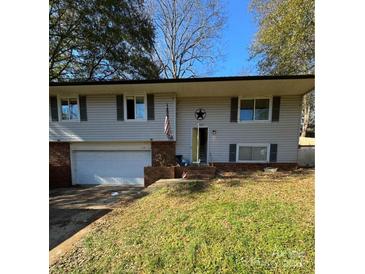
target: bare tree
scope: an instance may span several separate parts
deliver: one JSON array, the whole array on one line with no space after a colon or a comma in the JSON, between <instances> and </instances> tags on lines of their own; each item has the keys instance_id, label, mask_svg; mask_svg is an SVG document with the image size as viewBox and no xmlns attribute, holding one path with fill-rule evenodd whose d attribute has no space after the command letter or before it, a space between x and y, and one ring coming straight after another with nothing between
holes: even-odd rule
<instances>
[{"instance_id":1,"label":"bare tree","mask_svg":"<svg viewBox=\"0 0 365 274\"><path fill-rule=\"evenodd\" d=\"M313 90L303 96L303 103L302 120L303 118L302 124L303 124L302 128L301 137L306 137L306 134L309 127L313 129L315 122L315 91Z\"/></svg>"},{"instance_id":2,"label":"bare tree","mask_svg":"<svg viewBox=\"0 0 365 274\"><path fill-rule=\"evenodd\" d=\"M219 0L149 0L148 4L150 13L153 20L156 31L156 40L154 48L154 57L160 68L161 76L167 78L172 78L195 77L199 71L199 68L206 67L213 64L219 55L219 49L217 40L225 21L222 8Z\"/></svg>"}]
</instances>

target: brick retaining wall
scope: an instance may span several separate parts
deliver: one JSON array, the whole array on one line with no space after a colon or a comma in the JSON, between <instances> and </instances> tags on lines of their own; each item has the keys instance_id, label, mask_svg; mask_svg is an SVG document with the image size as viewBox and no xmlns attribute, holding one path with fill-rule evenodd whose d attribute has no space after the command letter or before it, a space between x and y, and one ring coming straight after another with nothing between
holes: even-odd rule
<instances>
[{"instance_id":1,"label":"brick retaining wall","mask_svg":"<svg viewBox=\"0 0 365 274\"><path fill-rule=\"evenodd\" d=\"M152 157L152 166L156 167L161 166L174 166L176 163L175 154L176 156L176 142L174 141L152 141L151 143Z\"/></svg>"},{"instance_id":2,"label":"brick retaining wall","mask_svg":"<svg viewBox=\"0 0 365 274\"><path fill-rule=\"evenodd\" d=\"M175 169L175 177L178 178L182 178L184 173L185 173L186 179L211 179L215 177L216 169L215 167L211 166L189 166L185 167L181 166L176 166Z\"/></svg>"},{"instance_id":3,"label":"brick retaining wall","mask_svg":"<svg viewBox=\"0 0 365 274\"><path fill-rule=\"evenodd\" d=\"M144 167L144 172L145 188L160 179L165 179L182 178L183 173L186 172L186 179L209 179L214 178L216 172L216 168L211 166L201 166L203 167L193 166L184 167L176 166L167 167L157 166L151 166L147 167Z\"/></svg>"},{"instance_id":4,"label":"brick retaining wall","mask_svg":"<svg viewBox=\"0 0 365 274\"><path fill-rule=\"evenodd\" d=\"M298 167L296 163L261 163L263 164L255 163L213 163L212 166L190 166L186 167L180 166L172 166L168 167L164 166L160 166L144 167L145 188L160 179L165 179L182 178L185 172L186 179L210 179L215 177L216 172L240 172L248 170L262 170L266 167L276 167L282 170L292 170Z\"/></svg>"},{"instance_id":5,"label":"brick retaining wall","mask_svg":"<svg viewBox=\"0 0 365 274\"><path fill-rule=\"evenodd\" d=\"M49 142L49 188L66 187L71 186L71 178L70 155L70 144L66 142Z\"/></svg>"},{"instance_id":6,"label":"brick retaining wall","mask_svg":"<svg viewBox=\"0 0 365 274\"><path fill-rule=\"evenodd\" d=\"M175 167L144 167L144 182L146 188L148 186L160 179L171 179L175 178Z\"/></svg>"}]
</instances>

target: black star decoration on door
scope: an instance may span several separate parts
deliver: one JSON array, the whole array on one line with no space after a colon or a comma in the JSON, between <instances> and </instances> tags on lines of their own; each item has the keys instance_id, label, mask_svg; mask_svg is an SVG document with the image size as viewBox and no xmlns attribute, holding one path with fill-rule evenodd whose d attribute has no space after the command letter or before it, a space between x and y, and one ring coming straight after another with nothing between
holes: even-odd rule
<instances>
[{"instance_id":1,"label":"black star decoration on door","mask_svg":"<svg viewBox=\"0 0 365 274\"><path fill-rule=\"evenodd\" d=\"M201 120L205 119L206 115L206 111L203 109L197 109L195 112L195 117L197 120Z\"/></svg>"}]
</instances>

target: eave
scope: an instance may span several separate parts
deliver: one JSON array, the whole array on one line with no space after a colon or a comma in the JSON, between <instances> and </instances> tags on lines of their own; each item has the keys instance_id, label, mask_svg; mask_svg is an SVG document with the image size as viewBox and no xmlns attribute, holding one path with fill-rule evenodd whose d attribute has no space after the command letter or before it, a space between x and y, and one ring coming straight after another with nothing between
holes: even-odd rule
<instances>
[{"instance_id":1,"label":"eave","mask_svg":"<svg viewBox=\"0 0 365 274\"><path fill-rule=\"evenodd\" d=\"M196 78L180 79L142 80L103 81L93 82L76 82L50 83L50 94L90 94L111 94L143 92L150 93L175 93L177 97L240 96L254 96L281 95L302 95L314 89L314 75L291 75L289 76L249 76L227 77Z\"/></svg>"}]
</instances>

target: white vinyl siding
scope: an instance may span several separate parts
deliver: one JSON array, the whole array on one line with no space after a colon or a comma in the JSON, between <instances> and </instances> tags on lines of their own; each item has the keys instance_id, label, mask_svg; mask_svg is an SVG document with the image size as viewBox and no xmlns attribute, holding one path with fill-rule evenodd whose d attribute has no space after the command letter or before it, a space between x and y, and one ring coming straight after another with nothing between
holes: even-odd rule
<instances>
[{"instance_id":1,"label":"white vinyl siding","mask_svg":"<svg viewBox=\"0 0 365 274\"><path fill-rule=\"evenodd\" d=\"M148 141L151 139L156 140L167 140L164 130L164 120L166 112L166 103L169 107L170 121L173 135L176 136L174 131L175 127L175 94L155 94L155 120L135 121L118 121L117 118L116 94L110 94L108 95L87 95L87 109L88 121L76 123L58 122L49 122L49 137L50 141L114 141Z\"/></svg>"},{"instance_id":2,"label":"white vinyl siding","mask_svg":"<svg viewBox=\"0 0 365 274\"><path fill-rule=\"evenodd\" d=\"M280 117L279 122L253 123L230 122L230 117L231 97L219 97L201 98L197 97L183 98L177 98L177 134L176 153L191 161L191 128L196 127L197 122L194 116L194 111L199 108L204 108L207 114L205 120L199 122L201 127L209 127L208 140L209 144L208 159L209 162L229 162L229 144L252 143L278 144L277 162L288 163L295 163L297 160L297 153L300 122L302 97L299 94L294 96L281 96ZM216 130L216 134L212 136L212 130Z\"/></svg>"}]
</instances>

